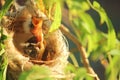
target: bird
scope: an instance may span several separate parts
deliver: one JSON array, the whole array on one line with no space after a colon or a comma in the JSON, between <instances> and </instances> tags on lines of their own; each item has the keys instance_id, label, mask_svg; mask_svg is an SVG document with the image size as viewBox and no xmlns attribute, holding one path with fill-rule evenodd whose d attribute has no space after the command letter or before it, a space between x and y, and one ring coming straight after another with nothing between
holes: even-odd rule
<instances>
[{"instance_id":1,"label":"bird","mask_svg":"<svg viewBox=\"0 0 120 80\"><path fill-rule=\"evenodd\" d=\"M32 17L32 22L33 26L30 31L31 31L31 33L35 36L37 43L36 47L38 47L38 52L37 59L40 60L42 59L42 56L45 50L45 43L43 35L42 27L43 23L43 19L42 18Z\"/></svg>"}]
</instances>

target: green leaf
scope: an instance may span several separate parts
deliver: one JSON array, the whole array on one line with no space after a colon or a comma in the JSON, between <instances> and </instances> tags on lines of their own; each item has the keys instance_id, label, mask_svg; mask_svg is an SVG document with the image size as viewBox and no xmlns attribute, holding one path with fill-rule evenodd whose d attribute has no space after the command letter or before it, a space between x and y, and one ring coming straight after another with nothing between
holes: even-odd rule
<instances>
[{"instance_id":1,"label":"green leaf","mask_svg":"<svg viewBox=\"0 0 120 80\"><path fill-rule=\"evenodd\" d=\"M55 11L53 19L54 19L51 25L49 32L52 32L59 28L61 24L61 19L62 15L61 14L61 10L60 3L57 3L56 1L55 8L56 8Z\"/></svg>"},{"instance_id":2,"label":"green leaf","mask_svg":"<svg viewBox=\"0 0 120 80\"><path fill-rule=\"evenodd\" d=\"M74 66L79 67L79 65L74 55L73 54L72 52L70 55L70 59L71 59L74 65Z\"/></svg>"},{"instance_id":3,"label":"green leaf","mask_svg":"<svg viewBox=\"0 0 120 80\"><path fill-rule=\"evenodd\" d=\"M95 11L96 10L99 14L101 19L100 23L103 24L106 20L106 16L107 16L105 11L96 0L95 2L94 0L93 5L91 5Z\"/></svg>"},{"instance_id":4,"label":"green leaf","mask_svg":"<svg viewBox=\"0 0 120 80\"><path fill-rule=\"evenodd\" d=\"M120 68L120 64L119 63L120 59L120 55L115 55L117 56L114 56L112 60L109 64L106 71L107 79L105 80L118 80L117 77L120 73L119 74Z\"/></svg>"},{"instance_id":5,"label":"green leaf","mask_svg":"<svg viewBox=\"0 0 120 80\"><path fill-rule=\"evenodd\" d=\"M89 10L90 8L90 7L86 1L84 0L66 0L66 2L68 6L72 13L73 12L77 13L79 11L84 11L82 12Z\"/></svg>"},{"instance_id":6,"label":"green leaf","mask_svg":"<svg viewBox=\"0 0 120 80\"><path fill-rule=\"evenodd\" d=\"M118 56L116 55L120 56L120 50L118 49L114 49L109 52L111 55L115 55Z\"/></svg>"},{"instance_id":7,"label":"green leaf","mask_svg":"<svg viewBox=\"0 0 120 80\"><path fill-rule=\"evenodd\" d=\"M105 11L96 0L95 2L94 0L93 5L91 4L89 0L88 1L88 2L94 10L98 12L101 18L101 23L104 23L105 22L108 28L108 43L107 41L108 45L108 50L115 48L116 42L116 35L113 25L111 21L107 15Z\"/></svg>"},{"instance_id":8,"label":"green leaf","mask_svg":"<svg viewBox=\"0 0 120 80\"><path fill-rule=\"evenodd\" d=\"M7 36L3 34L2 33L0 40L3 41L8 38L7 37Z\"/></svg>"},{"instance_id":9,"label":"green leaf","mask_svg":"<svg viewBox=\"0 0 120 80\"><path fill-rule=\"evenodd\" d=\"M89 53L95 50L98 44L96 44L96 38L95 40L96 36L94 35L89 35L87 36L88 40L88 48L87 53ZM93 46L93 44L94 44L94 45Z\"/></svg>"},{"instance_id":10,"label":"green leaf","mask_svg":"<svg viewBox=\"0 0 120 80\"><path fill-rule=\"evenodd\" d=\"M116 34L112 23L110 19L107 17L106 22L106 23L108 27L108 48L111 49L115 48L116 44L116 39L117 41L116 36Z\"/></svg>"},{"instance_id":11,"label":"green leaf","mask_svg":"<svg viewBox=\"0 0 120 80\"><path fill-rule=\"evenodd\" d=\"M1 56L0 57L0 65L1 63L0 68L0 79L2 80L6 80L6 75L7 69L8 61L5 57Z\"/></svg>"},{"instance_id":12,"label":"green leaf","mask_svg":"<svg viewBox=\"0 0 120 80\"><path fill-rule=\"evenodd\" d=\"M46 14L50 20L51 17L53 17L54 11L54 9L52 9L56 6L53 6L57 3L61 3L60 2L59 0L55 1L57 0L48 0L50 1L46 0L43 0L45 6L46 12Z\"/></svg>"},{"instance_id":13,"label":"green leaf","mask_svg":"<svg viewBox=\"0 0 120 80\"><path fill-rule=\"evenodd\" d=\"M65 74L67 75L74 74L74 76L72 80L85 80L83 79L88 80L93 80L93 78L87 75L87 72L85 68L81 67L77 67L71 64L68 64L65 69ZM66 80L68 80L67 78Z\"/></svg>"},{"instance_id":14,"label":"green leaf","mask_svg":"<svg viewBox=\"0 0 120 80\"><path fill-rule=\"evenodd\" d=\"M5 51L4 47L5 49L5 47L1 42L0 45L0 56L2 56L2 55Z\"/></svg>"},{"instance_id":15,"label":"green leaf","mask_svg":"<svg viewBox=\"0 0 120 80\"><path fill-rule=\"evenodd\" d=\"M5 3L5 4L2 8L0 12L0 22L1 20L4 15L5 15L13 1L14 0L7 0Z\"/></svg>"},{"instance_id":16,"label":"green leaf","mask_svg":"<svg viewBox=\"0 0 120 80\"><path fill-rule=\"evenodd\" d=\"M54 79L50 77L50 73L51 73L49 69L47 67L43 66L33 66L31 70L25 71L20 75L18 80L52 80Z\"/></svg>"},{"instance_id":17,"label":"green leaf","mask_svg":"<svg viewBox=\"0 0 120 80\"><path fill-rule=\"evenodd\" d=\"M6 59L5 55L2 54L5 52L4 47L3 41L7 38L3 33L3 29L0 25L1 29L0 27L0 79L2 80L6 80L6 75L8 62L7 57ZM2 18L4 15L5 15L13 1L14 0L9 0L5 1L5 3L0 12L0 23Z\"/></svg>"},{"instance_id":18,"label":"green leaf","mask_svg":"<svg viewBox=\"0 0 120 80\"><path fill-rule=\"evenodd\" d=\"M94 7L99 8L100 6L100 4L98 2L94 1L93 4Z\"/></svg>"},{"instance_id":19,"label":"green leaf","mask_svg":"<svg viewBox=\"0 0 120 80\"><path fill-rule=\"evenodd\" d=\"M76 26L74 28L76 34L77 33L77 34L77 38L79 35L80 39L78 40L81 40L83 46L84 44L84 46L88 45L88 53L89 53L95 49L96 47L96 40L97 42L96 38L98 35L96 37L97 32L96 34L96 27L94 21L90 15L84 12L78 12L78 14L76 14L80 17L77 17L73 18L73 24ZM78 34L77 32L79 32Z\"/></svg>"},{"instance_id":20,"label":"green leaf","mask_svg":"<svg viewBox=\"0 0 120 80\"><path fill-rule=\"evenodd\" d=\"M43 0L44 4L46 8L47 9L52 8L53 4L57 1L55 0L48 0L50 1L46 0Z\"/></svg>"},{"instance_id":21,"label":"green leaf","mask_svg":"<svg viewBox=\"0 0 120 80\"><path fill-rule=\"evenodd\" d=\"M79 16L82 21L83 21L82 25L84 25L82 27L89 33L90 33L94 32L96 28L95 29L95 25L94 21L90 15L86 13L79 13Z\"/></svg>"}]
</instances>

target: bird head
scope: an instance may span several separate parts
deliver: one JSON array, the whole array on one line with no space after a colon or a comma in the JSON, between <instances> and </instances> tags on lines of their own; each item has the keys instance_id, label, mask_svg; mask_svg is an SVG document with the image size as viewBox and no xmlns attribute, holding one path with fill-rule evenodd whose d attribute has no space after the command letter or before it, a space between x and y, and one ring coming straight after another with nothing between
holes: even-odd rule
<instances>
[{"instance_id":1,"label":"bird head","mask_svg":"<svg viewBox=\"0 0 120 80\"><path fill-rule=\"evenodd\" d=\"M42 18L32 17L32 23L33 27L30 29L32 30L30 30L33 35L34 36L35 36L38 42L44 41L43 40L43 34L42 29L43 19Z\"/></svg>"}]
</instances>

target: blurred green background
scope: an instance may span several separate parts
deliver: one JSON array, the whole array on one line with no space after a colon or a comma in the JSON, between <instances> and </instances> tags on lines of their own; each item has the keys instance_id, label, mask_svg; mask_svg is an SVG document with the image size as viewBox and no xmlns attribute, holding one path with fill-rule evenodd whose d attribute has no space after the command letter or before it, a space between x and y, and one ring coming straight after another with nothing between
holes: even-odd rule
<instances>
[{"instance_id":1,"label":"blurred green background","mask_svg":"<svg viewBox=\"0 0 120 80\"><path fill-rule=\"evenodd\" d=\"M105 10L108 16L111 20L115 29L115 30L117 34L117 37L120 41L120 0L113 0L115 1L111 0L97 0ZM98 75L100 78L100 80L105 80L105 70L103 66L103 64L102 66L99 60L98 61L94 61L90 60L90 63L92 67L93 67L95 71ZM91 10L87 12L93 17L93 18L96 24L97 28L98 28L104 32L107 33L107 26L104 24L101 25L100 22L100 18L98 14L98 13L93 10ZM63 18L63 24L65 24L67 26L71 26L68 24L70 24L68 20L68 13L67 9L63 9L63 14L64 12L63 16L62 20ZM75 52L76 57L79 63L80 60L80 56L79 58L80 55L79 52ZM70 44L70 48L75 48L75 46L71 41ZM82 66L81 64L78 65ZM70 58L69 60L71 61ZM77 53L79 54L76 54Z\"/></svg>"},{"instance_id":2,"label":"blurred green background","mask_svg":"<svg viewBox=\"0 0 120 80\"><path fill-rule=\"evenodd\" d=\"M116 33L117 31L117 36L119 39L120 41L120 0L113 0L115 1L111 0L97 0L106 11L114 26ZM92 14L95 16L93 16L96 20L97 18L96 19L97 15L96 13L95 13L91 13L92 16ZM99 28L105 31L104 28L101 27ZM97 22L99 23L98 19ZM99 25L98 24L98 26L99 26Z\"/></svg>"}]
</instances>

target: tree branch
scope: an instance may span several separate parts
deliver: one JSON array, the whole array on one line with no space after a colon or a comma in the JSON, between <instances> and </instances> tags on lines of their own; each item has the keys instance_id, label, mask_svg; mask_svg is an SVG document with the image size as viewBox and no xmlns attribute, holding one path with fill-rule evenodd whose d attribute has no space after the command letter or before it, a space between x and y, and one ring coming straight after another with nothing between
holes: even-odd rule
<instances>
[{"instance_id":1,"label":"tree branch","mask_svg":"<svg viewBox=\"0 0 120 80\"><path fill-rule=\"evenodd\" d=\"M84 65L88 73L92 74L94 76L95 80L100 80L98 76L94 71L92 67L90 65L89 61L87 57L87 54L85 49L79 41L74 35L70 33L69 29L66 29L68 28L63 25L61 25L60 29L63 33L64 34L71 40L75 43L81 55L83 61L83 65Z\"/></svg>"}]
</instances>

